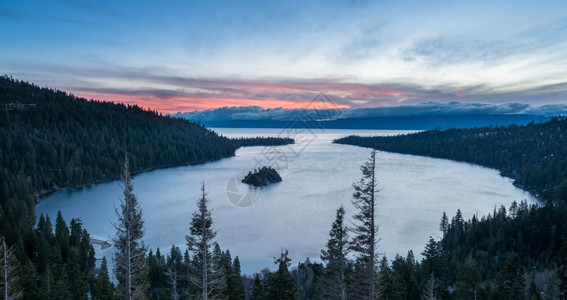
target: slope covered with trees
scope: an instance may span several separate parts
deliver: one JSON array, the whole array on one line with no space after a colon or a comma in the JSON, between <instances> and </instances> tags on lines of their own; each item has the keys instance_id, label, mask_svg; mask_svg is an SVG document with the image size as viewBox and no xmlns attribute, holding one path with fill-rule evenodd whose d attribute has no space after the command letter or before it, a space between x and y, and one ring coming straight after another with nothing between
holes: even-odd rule
<instances>
[{"instance_id":1,"label":"slope covered with trees","mask_svg":"<svg viewBox=\"0 0 567 300\"><path fill-rule=\"evenodd\" d=\"M515 184L544 200L555 200L567 198L567 162L567 118L559 117L543 123L531 123L525 126L512 125L505 127L485 127L469 129L430 130L418 133L387 137L379 136L368 137L350 136L336 140L335 143L368 147L384 151L426 156L466 162L497 169L505 176L512 178Z\"/></svg>"},{"instance_id":2,"label":"slope covered with trees","mask_svg":"<svg viewBox=\"0 0 567 300\"><path fill-rule=\"evenodd\" d=\"M14 175L21 174L26 176L35 191L45 191L60 187L71 187L111 178L118 178L120 174L120 164L115 163L126 153L130 154L132 172L139 172L151 168L175 165L199 163L215 160L233 155L237 147L235 143L195 123L166 116L134 106L95 101L78 98L64 92L40 87L5 77L0 77L0 102L2 109L0 116L0 138L3 142L0 146L1 168Z\"/></svg>"},{"instance_id":3,"label":"slope covered with trees","mask_svg":"<svg viewBox=\"0 0 567 300\"><path fill-rule=\"evenodd\" d=\"M450 220L443 212L440 225L441 240L430 239L422 251L422 259L417 259L411 249L405 256L398 255L391 260L377 255L379 232L372 216L379 207L375 202L374 151L367 163L361 167L362 176L354 185L353 202L357 212L347 212L340 206L320 258L325 264L305 260L293 268L286 249L275 259L276 271L263 270L252 278L241 275L239 259L214 242L213 218L207 207L208 199L204 189L197 202L198 208L191 221L186 252L173 245L168 255L137 243L143 235L143 217L136 205L134 187L129 184L127 169L138 171L154 167L207 161L232 155L238 146L291 142L271 139L229 140L196 124L163 116L140 108L86 100L3 77L0 81L2 107L0 125L3 142L0 147L0 268L2 272L0 289L11 297L27 299L195 299L396 299L565 299L567 294L567 210L565 192L565 119L554 119L548 123L482 129L437 131L389 138L348 138L349 143L372 146L377 149L449 158L495 167L547 201L541 206L512 202L509 208L501 207L488 215L465 220L459 210ZM49 216L40 216L37 225L33 210L37 192L77 185L119 176L125 152L129 154L130 162L124 169L124 206L118 212L114 277L117 284L112 283L105 258L97 266L89 235L77 218L67 224L59 212L53 225ZM127 281L128 274L138 276L137 280Z\"/></svg>"},{"instance_id":4,"label":"slope covered with trees","mask_svg":"<svg viewBox=\"0 0 567 300\"><path fill-rule=\"evenodd\" d=\"M439 226L443 237L438 241L431 238L422 253L423 259L420 264L410 252L407 257L398 256L390 263L384 259L380 268L380 274L384 296L388 299L416 299L420 297L431 299L565 299L567 295L567 225L564 221L567 217L567 175L564 171L567 166L567 119L554 117L550 122L518 126L439 130L389 137L367 137L351 136L337 140L336 143L362 146L386 151L450 159L468 162L499 169L502 174L514 178L515 184L539 196L542 201L541 205L528 205L526 201L512 202L508 209L502 206L486 216L476 216L466 221L459 210L450 220L444 212Z\"/></svg>"},{"instance_id":5,"label":"slope covered with trees","mask_svg":"<svg viewBox=\"0 0 567 300\"><path fill-rule=\"evenodd\" d=\"M136 172L159 167L206 162L232 156L239 146L290 143L294 141L266 138L243 140L231 140L205 128L201 125L159 114L139 107L84 99L61 91L44 88L6 76L0 76L0 236L3 242L2 248L9 257L10 265L6 265L9 275L3 282L9 282L8 294L21 295L23 299L88 299L111 299L114 293L106 263L102 262L99 268L95 268L93 251L88 233L82 227L80 220L72 220L69 227L61 215L57 216L57 221L54 229L48 216L40 216L37 226L34 208L38 195L62 188L73 187L118 178L121 173L121 162L125 153L129 154L131 171Z\"/></svg>"}]
</instances>

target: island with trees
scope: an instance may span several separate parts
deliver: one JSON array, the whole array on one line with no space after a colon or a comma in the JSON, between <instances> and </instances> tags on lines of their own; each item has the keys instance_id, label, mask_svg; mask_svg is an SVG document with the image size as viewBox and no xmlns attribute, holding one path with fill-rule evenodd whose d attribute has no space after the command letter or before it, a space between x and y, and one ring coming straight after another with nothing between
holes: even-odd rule
<instances>
[{"instance_id":1,"label":"island with trees","mask_svg":"<svg viewBox=\"0 0 567 300\"><path fill-rule=\"evenodd\" d=\"M282 178L274 168L264 166L260 169L255 169L254 172L249 172L242 181L242 182L253 186L258 187L266 186L270 184L282 181Z\"/></svg>"},{"instance_id":2,"label":"island with trees","mask_svg":"<svg viewBox=\"0 0 567 300\"><path fill-rule=\"evenodd\" d=\"M245 137L233 138L231 139L235 144L238 147L261 146L282 146L295 143L295 140L293 138L285 137L265 137Z\"/></svg>"}]
</instances>

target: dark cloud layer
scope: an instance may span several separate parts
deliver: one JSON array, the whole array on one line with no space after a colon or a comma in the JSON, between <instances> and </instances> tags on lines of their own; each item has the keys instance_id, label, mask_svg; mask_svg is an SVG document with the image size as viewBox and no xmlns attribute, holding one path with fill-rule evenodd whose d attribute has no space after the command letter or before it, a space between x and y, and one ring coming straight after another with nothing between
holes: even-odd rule
<instances>
[{"instance_id":1,"label":"dark cloud layer","mask_svg":"<svg viewBox=\"0 0 567 300\"><path fill-rule=\"evenodd\" d=\"M431 102L412 105L405 105L393 107L372 107L362 108L340 109L340 113L334 113L335 118L339 119L352 118L366 118L390 116L459 116L482 115L517 115L522 114L527 115L546 116L567 115L567 105L555 105L533 106L521 103L508 103L498 104L451 102L447 103ZM227 121L244 120L251 121L256 120L279 121L288 121L298 116L303 116L307 114L316 114L321 115L320 111L316 112L311 110L295 109L266 109L256 106L248 106L244 107L224 107L212 110L198 111L174 114L174 116L194 120L207 122L212 121Z\"/></svg>"}]
</instances>

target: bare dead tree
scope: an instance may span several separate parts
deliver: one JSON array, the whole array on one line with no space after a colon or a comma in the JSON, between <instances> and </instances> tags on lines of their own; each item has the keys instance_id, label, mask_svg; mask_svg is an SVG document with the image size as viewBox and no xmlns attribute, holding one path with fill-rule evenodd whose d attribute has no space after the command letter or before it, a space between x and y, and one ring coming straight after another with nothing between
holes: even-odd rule
<instances>
[{"instance_id":1,"label":"bare dead tree","mask_svg":"<svg viewBox=\"0 0 567 300\"><path fill-rule=\"evenodd\" d=\"M22 292L19 288L19 279L17 273L17 269L19 265L14 252L14 247L9 247L6 243L5 237L3 236L1 237L0 254L0 267L2 275L2 283L3 299L7 300L18 299L22 296Z\"/></svg>"}]
</instances>

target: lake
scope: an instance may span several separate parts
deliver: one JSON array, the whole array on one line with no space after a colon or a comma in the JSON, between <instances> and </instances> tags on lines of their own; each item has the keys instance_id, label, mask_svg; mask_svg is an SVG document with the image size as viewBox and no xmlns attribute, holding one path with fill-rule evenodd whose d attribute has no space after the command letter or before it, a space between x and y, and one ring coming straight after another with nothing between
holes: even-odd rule
<instances>
[{"instance_id":1,"label":"lake","mask_svg":"<svg viewBox=\"0 0 567 300\"><path fill-rule=\"evenodd\" d=\"M366 135L388 135L406 133L407 131L361 130L329 130L311 129L284 133L296 138L297 144L277 147L248 147L237 150L235 157L203 164L159 169L139 174L134 177L133 184L142 208L145 221L145 240L154 250L159 246L162 253L169 253L172 243L185 249L185 236L188 232L191 215L195 211L202 181L206 185L218 241L222 249L229 249L233 257L239 256L244 274L253 274L265 267L274 268L273 259L283 249L288 249L294 265L308 257L312 260L319 260L320 251L324 246L337 209L341 204L345 206L349 220L354 212L351 202L353 190L352 183L360 178L360 167L369 157L370 149L346 145L331 144L333 139L353 134ZM405 256L411 248L418 258L430 236L440 238L439 224L443 211L451 218L459 208L467 220L475 214L482 216L492 212L496 206L504 205L508 208L511 202L527 199L529 203L537 203L533 196L513 186L510 179L500 176L498 171L469 164L423 157L382 152L377 152L376 160L378 185L381 190L377 195L377 213L376 220L379 225L379 248L390 260L398 253ZM120 182L113 181L76 189L57 192L42 198L36 206L36 214L49 214L54 223L57 210L61 210L65 219L80 218L92 237L105 240L113 237L115 230L112 224L117 219L113 209L119 206L122 191ZM261 164L275 166L284 181L260 189L251 189L239 182L244 175ZM230 137L275 136L282 133L282 129L252 129L218 128L214 130ZM113 247L103 250L96 246L97 257L112 258Z\"/></svg>"}]
</instances>

